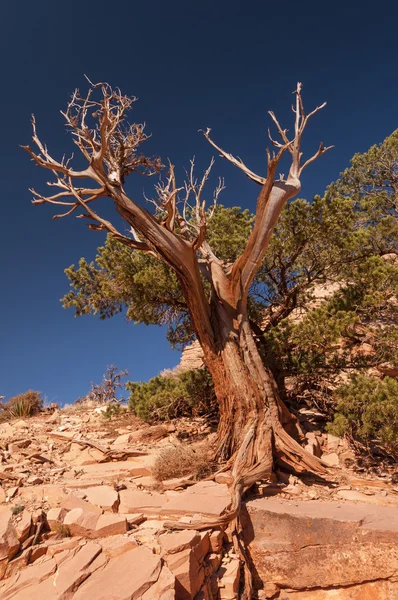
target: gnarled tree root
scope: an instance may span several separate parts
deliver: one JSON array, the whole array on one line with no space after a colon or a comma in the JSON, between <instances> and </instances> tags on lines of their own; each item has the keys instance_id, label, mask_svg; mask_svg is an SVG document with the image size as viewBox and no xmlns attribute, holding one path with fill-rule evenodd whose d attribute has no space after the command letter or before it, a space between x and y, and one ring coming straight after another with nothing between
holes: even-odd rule
<instances>
[{"instance_id":1,"label":"gnarled tree root","mask_svg":"<svg viewBox=\"0 0 398 600\"><path fill-rule=\"evenodd\" d=\"M258 418L248 429L238 452L228 462L233 464L232 473L233 481L230 488L231 494L231 502L226 512L219 517L210 521L197 521L190 523L184 523L173 521L165 521L164 527L177 530L188 529L192 530L225 529L229 527L235 550L244 566L244 584L241 596L241 600L250 600L253 596L253 581L247 549L243 537L243 530L240 517L243 494L256 482L270 480L274 459L272 452L268 452L262 448L256 448L258 441ZM321 460L311 455L284 431L283 427L278 423L272 427L273 446L277 461L282 461L284 465L299 473L311 472L321 475L326 473L327 471ZM249 457L262 456L261 462L248 461Z\"/></svg>"}]
</instances>

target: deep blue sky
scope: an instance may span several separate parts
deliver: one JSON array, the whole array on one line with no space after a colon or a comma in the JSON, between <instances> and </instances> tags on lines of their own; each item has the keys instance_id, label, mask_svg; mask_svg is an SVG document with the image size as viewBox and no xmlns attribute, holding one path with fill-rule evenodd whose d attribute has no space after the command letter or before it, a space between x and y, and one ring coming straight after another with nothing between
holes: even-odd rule
<instances>
[{"instance_id":1,"label":"deep blue sky","mask_svg":"<svg viewBox=\"0 0 398 600\"><path fill-rule=\"evenodd\" d=\"M107 363L129 370L132 379L145 379L178 362L179 353L170 351L162 329L127 324L122 317L102 322L93 317L74 318L73 310L64 311L58 299L69 289L63 270L84 255L91 259L104 238L72 218L52 221L53 207L31 205L28 187L43 188L47 173L35 167L18 145L30 142L30 113L35 112L40 133L57 157L71 149L59 112L76 86L85 87L84 72L95 81L105 80L140 98L136 106L136 120L145 120L152 135L149 149L183 167L195 153L201 166L213 155L198 129L211 126L215 140L228 150L242 157L256 172L264 172L268 108L273 110L286 122L296 80L303 81L307 108L327 99L328 107L315 117L307 133L305 149L314 150L321 140L336 147L304 174L302 196L309 198L318 193L344 169L352 155L385 138L398 124L398 44L396 3L264 1L203 0L199 2L115 0L105 1L5 1L1 3L1 102L0 303L0 395L10 396L30 388L41 390L50 401L71 402L87 391L91 380L99 381ZM256 189L220 158L215 169L226 177L227 188L222 203L254 208Z\"/></svg>"}]
</instances>

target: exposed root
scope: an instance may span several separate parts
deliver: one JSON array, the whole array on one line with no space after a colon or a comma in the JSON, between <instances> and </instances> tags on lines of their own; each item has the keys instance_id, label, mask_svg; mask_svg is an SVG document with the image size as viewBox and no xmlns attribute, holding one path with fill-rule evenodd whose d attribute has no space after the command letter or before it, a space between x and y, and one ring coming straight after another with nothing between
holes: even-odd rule
<instances>
[{"instance_id":1,"label":"exposed root","mask_svg":"<svg viewBox=\"0 0 398 600\"><path fill-rule=\"evenodd\" d=\"M217 529L229 527L234 544L234 548L244 567L244 588L241 595L241 600L250 600L253 596L253 587L252 574L247 550L243 537L243 530L240 517L243 494L256 482L270 480L274 462L272 448L279 460L296 472L312 472L318 474L325 474L327 470L320 460L307 452L287 433L279 423L267 428L263 422L259 428L259 419L255 419L253 423L249 426L239 450L219 472L225 471L228 465L233 465L232 472L233 482L230 489L231 493L231 502L226 512L219 517L210 521L196 521L188 524L174 521L165 521L164 526L171 529L180 530L186 529L195 530ZM269 444L270 440L271 435L273 443Z\"/></svg>"}]
</instances>

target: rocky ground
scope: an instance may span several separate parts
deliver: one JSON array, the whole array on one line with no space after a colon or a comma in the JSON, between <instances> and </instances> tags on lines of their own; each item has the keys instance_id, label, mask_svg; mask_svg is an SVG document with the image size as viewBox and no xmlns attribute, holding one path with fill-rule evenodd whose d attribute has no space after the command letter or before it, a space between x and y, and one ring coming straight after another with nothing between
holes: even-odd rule
<instances>
[{"instance_id":1,"label":"rocky ground","mask_svg":"<svg viewBox=\"0 0 398 600\"><path fill-rule=\"evenodd\" d=\"M188 523L220 516L229 503L229 473L218 474L215 481L205 480L188 485L178 480L159 482L152 476L152 466L159 449L192 443L204 444L211 432L203 419L185 420L154 427L145 426L132 416L124 416L116 421L105 421L101 408L77 407L0 425L0 599L19 600L38 598L45 600L147 600L160 599L232 600L238 597L241 574L241 565L227 531L217 530L193 531L172 531L166 526L169 519ZM258 486L247 500L245 510L247 544L253 562L258 597L300 600L391 600L398 599L398 492L394 473L359 466L352 451L343 440L321 433L315 412L301 416L306 429L307 449L322 458L331 468L326 480L280 475L277 483Z\"/></svg>"}]
</instances>

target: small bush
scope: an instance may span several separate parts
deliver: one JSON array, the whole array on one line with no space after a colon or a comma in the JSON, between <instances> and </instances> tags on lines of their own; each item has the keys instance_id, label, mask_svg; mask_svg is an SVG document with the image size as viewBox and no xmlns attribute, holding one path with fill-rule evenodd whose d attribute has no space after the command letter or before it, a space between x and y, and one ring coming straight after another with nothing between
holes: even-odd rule
<instances>
[{"instance_id":1,"label":"small bush","mask_svg":"<svg viewBox=\"0 0 398 600\"><path fill-rule=\"evenodd\" d=\"M132 412L146 421L165 420L181 416L195 416L215 412L217 408L213 383L209 373L205 368L181 373L171 373L164 376L157 376L146 382L128 382L126 388L130 390L129 407Z\"/></svg>"},{"instance_id":2,"label":"small bush","mask_svg":"<svg viewBox=\"0 0 398 600\"><path fill-rule=\"evenodd\" d=\"M389 453L394 455L398 455L398 381L393 378L386 377L382 380L360 375L352 378L351 382L338 388L335 393L337 404L333 422L328 425L328 431L339 436L347 436L366 444L376 444Z\"/></svg>"},{"instance_id":3,"label":"small bush","mask_svg":"<svg viewBox=\"0 0 398 600\"><path fill-rule=\"evenodd\" d=\"M126 410L126 407L122 406L119 402L115 404L109 404L104 412L102 412L102 415L104 419L109 420L120 417Z\"/></svg>"},{"instance_id":4,"label":"small bush","mask_svg":"<svg viewBox=\"0 0 398 600\"><path fill-rule=\"evenodd\" d=\"M71 537L71 535L70 530L68 526L63 524L64 523L57 523L55 524L55 528L54 530L56 534L56 537L61 539Z\"/></svg>"},{"instance_id":5,"label":"small bush","mask_svg":"<svg viewBox=\"0 0 398 600\"><path fill-rule=\"evenodd\" d=\"M152 466L152 472L156 480L162 481L194 474L194 478L198 480L209 474L212 470L212 462L209 458L206 452L200 451L197 452L190 447L182 446L167 448L159 452Z\"/></svg>"},{"instance_id":6,"label":"small bush","mask_svg":"<svg viewBox=\"0 0 398 600\"><path fill-rule=\"evenodd\" d=\"M41 393L33 390L28 390L28 391L13 397L6 403L1 405L2 413L1 415L2 419L23 418L30 417L40 412L43 406L43 400L41 397Z\"/></svg>"},{"instance_id":7,"label":"small bush","mask_svg":"<svg viewBox=\"0 0 398 600\"><path fill-rule=\"evenodd\" d=\"M22 505L16 504L18 505L14 505L11 509L12 514L15 516L19 514L24 511L25 507Z\"/></svg>"}]
</instances>

